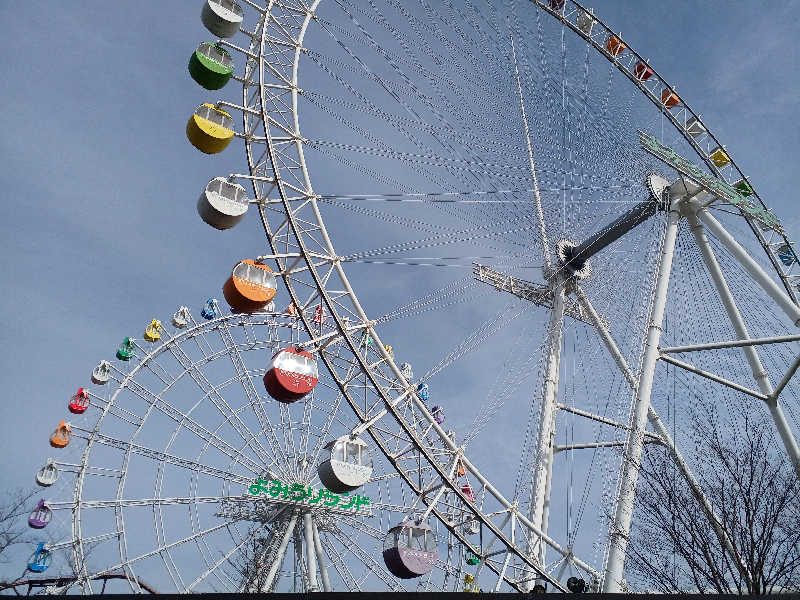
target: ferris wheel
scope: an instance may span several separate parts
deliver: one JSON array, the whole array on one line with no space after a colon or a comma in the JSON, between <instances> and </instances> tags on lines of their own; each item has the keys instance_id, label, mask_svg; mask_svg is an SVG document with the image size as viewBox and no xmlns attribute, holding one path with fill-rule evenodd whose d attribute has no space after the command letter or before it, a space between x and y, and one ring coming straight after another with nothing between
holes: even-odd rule
<instances>
[{"instance_id":1,"label":"ferris wheel","mask_svg":"<svg viewBox=\"0 0 800 600\"><path fill-rule=\"evenodd\" d=\"M163 591L495 590L626 590L624 566L643 452L668 451L712 523L716 517L692 473L703 464L690 430L692 404L710 408L731 419L743 403L767 412L799 473L797 388L798 260L779 222L705 123L643 57L587 7L565 0L492 3L371 0L361 3L204 0L200 20L217 39L200 43L189 59L189 74L204 90L242 89L238 100L205 96L185 126L194 148L213 155L241 138L248 166L239 173L211 175L196 204L200 218L215 229L232 229L245 218L260 218L268 244L246 245L217 285L231 311L212 296L197 311L181 306L170 320L152 319L141 339L126 336L111 361L102 360L67 404L74 417L60 422L49 442L61 453L36 475L48 491L28 523L52 534L35 549L28 568L41 573L62 555L75 573L67 587L95 593L108 584Z\"/></svg>"}]
</instances>

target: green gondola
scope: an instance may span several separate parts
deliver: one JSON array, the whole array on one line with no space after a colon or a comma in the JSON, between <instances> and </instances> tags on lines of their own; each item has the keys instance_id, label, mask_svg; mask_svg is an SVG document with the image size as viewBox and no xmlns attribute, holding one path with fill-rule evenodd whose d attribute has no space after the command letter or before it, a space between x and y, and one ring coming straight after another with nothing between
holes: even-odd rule
<instances>
[{"instance_id":1,"label":"green gondola","mask_svg":"<svg viewBox=\"0 0 800 600\"><path fill-rule=\"evenodd\" d=\"M133 342L130 337L126 337L121 344L118 349L116 353L117 358L122 361L126 361L130 360L133 354L134 349Z\"/></svg>"},{"instance_id":2,"label":"green gondola","mask_svg":"<svg viewBox=\"0 0 800 600\"><path fill-rule=\"evenodd\" d=\"M220 45L208 42L202 42L191 56L188 65L188 69L191 76L196 82L206 89L211 90L221 89L229 80L233 73L233 61L229 53Z\"/></svg>"}]
</instances>

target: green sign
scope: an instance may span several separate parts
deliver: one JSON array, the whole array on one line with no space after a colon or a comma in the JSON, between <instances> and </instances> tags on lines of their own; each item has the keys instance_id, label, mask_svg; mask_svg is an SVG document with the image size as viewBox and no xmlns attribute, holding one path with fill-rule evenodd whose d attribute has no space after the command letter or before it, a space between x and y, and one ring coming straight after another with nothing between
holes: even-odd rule
<instances>
[{"instance_id":1,"label":"green sign","mask_svg":"<svg viewBox=\"0 0 800 600\"><path fill-rule=\"evenodd\" d=\"M749 194L744 194L734 186L708 173L703 169L677 154L673 149L663 145L654 137L639 130L640 142L643 149L690 178L708 192L725 202L735 206L747 216L756 219L764 228L774 230L783 235L782 225L776 215L764 207L756 198L748 199Z\"/></svg>"},{"instance_id":2,"label":"green sign","mask_svg":"<svg viewBox=\"0 0 800 600\"><path fill-rule=\"evenodd\" d=\"M258 478L249 488L250 494L256 496L263 494L268 495L273 498L305 504L322 506L344 510L360 511L361 507L370 505L369 497L356 494L352 496L348 493L336 494L325 488L321 488L315 491L313 487L297 483L285 484L279 480L265 480Z\"/></svg>"}]
</instances>

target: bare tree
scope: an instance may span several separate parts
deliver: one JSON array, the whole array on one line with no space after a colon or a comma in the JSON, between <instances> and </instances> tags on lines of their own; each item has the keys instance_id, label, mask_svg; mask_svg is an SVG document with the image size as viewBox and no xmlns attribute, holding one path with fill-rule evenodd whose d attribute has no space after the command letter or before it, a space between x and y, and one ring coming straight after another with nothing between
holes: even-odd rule
<instances>
[{"instance_id":1,"label":"bare tree","mask_svg":"<svg viewBox=\"0 0 800 600\"><path fill-rule=\"evenodd\" d=\"M697 592L705 593L767 594L783 591L800 591L800 483L786 457L774 444L774 427L749 415L743 414L738 429L722 425L709 413L696 414L692 420L698 447L698 479L736 556L726 550L719 536L666 452L655 446L651 447L642 467L635 522L628 557L629 583L667 593Z\"/></svg>"},{"instance_id":2,"label":"bare tree","mask_svg":"<svg viewBox=\"0 0 800 600\"><path fill-rule=\"evenodd\" d=\"M32 544L34 540L27 525L27 518L34 507L33 500L37 493L36 489L26 492L21 489L7 491L0 501L0 563L7 563L12 560L8 551L14 546L22 544Z\"/></svg>"}]
</instances>

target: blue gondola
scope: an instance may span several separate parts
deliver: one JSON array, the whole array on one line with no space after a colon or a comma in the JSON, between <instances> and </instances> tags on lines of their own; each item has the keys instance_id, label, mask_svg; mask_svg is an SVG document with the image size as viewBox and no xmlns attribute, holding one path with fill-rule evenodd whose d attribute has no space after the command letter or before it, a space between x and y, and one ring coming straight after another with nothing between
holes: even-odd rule
<instances>
[{"instance_id":1,"label":"blue gondola","mask_svg":"<svg viewBox=\"0 0 800 600\"><path fill-rule=\"evenodd\" d=\"M209 298L206 302L204 307L201 312L201 315L204 319L211 320L219 316L220 312L217 299L215 298Z\"/></svg>"},{"instance_id":2,"label":"blue gondola","mask_svg":"<svg viewBox=\"0 0 800 600\"><path fill-rule=\"evenodd\" d=\"M28 563L28 569L33 572L38 573L44 572L50 565L52 559L52 555L50 551L46 549L44 542L40 542L34 552L31 556Z\"/></svg>"},{"instance_id":3,"label":"blue gondola","mask_svg":"<svg viewBox=\"0 0 800 600\"><path fill-rule=\"evenodd\" d=\"M792 248L787 244L783 244L777 249L777 253L778 257L784 265L788 267L797 262L797 258Z\"/></svg>"},{"instance_id":4,"label":"blue gondola","mask_svg":"<svg viewBox=\"0 0 800 600\"><path fill-rule=\"evenodd\" d=\"M429 399L429 389L427 383L420 383L417 387L417 392L419 397L423 402L427 402Z\"/></svg>"}]
</instances>

